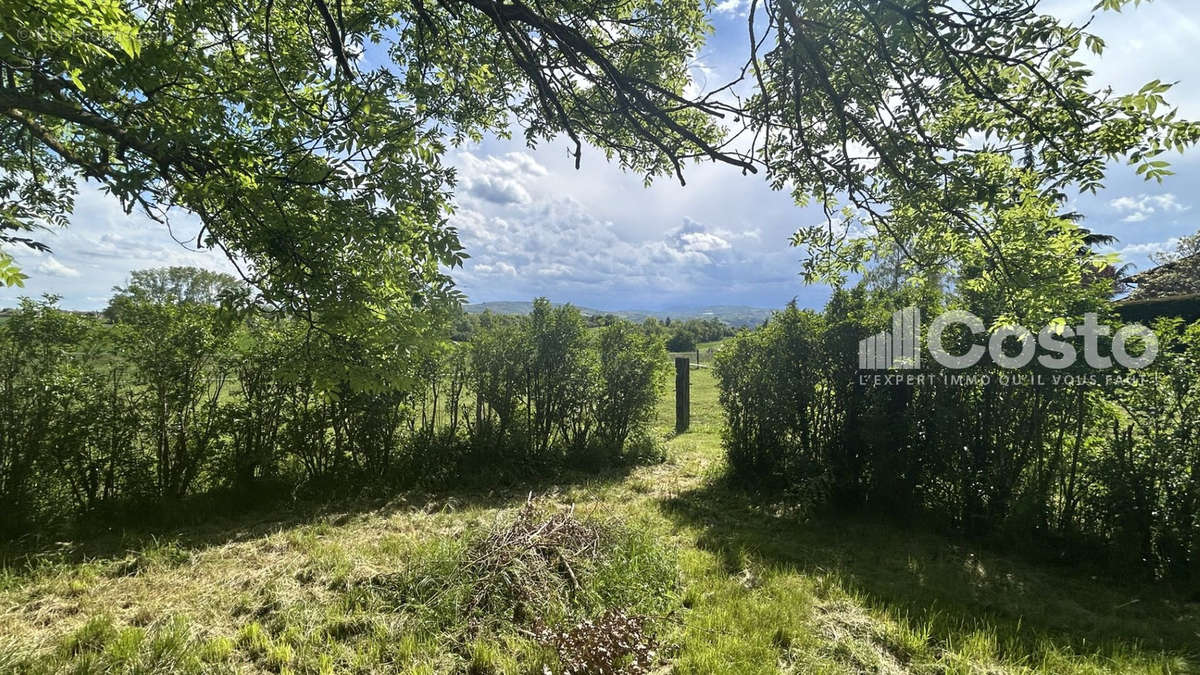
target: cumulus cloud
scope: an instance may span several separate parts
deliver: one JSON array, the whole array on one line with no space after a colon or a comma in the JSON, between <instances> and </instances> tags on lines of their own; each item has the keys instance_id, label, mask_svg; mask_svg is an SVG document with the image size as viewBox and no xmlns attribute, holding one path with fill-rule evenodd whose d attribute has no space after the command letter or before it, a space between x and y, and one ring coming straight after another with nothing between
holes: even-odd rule
<instances>
[{"instance_id":1,"label":"cumulus cloud","mask_svg":"<svg viewBox=\"0 0 1200 675\"><path fill-rule=\"evenodd\" d=\"M1153 195L1143 194L1135 196L1123 196L1110 201L1109 205L1118 212L1125 214L1123 221L1129 223L1134 223L1146 221L1152 216L1162 214L1179 213L1189 210L1190 206L1179 203L1175 195L1170 193L1159 195Z\"/></svg>"},{"instance_id":2,"label":"cumulus cloud","mask_svg":"<svg viewBox=\"0 0 1200 675\"><path fill-rule=\"evenodd\" d=\"M548 171L531 156L522 152L512 152L499 156L490 155L482 159L468 152L459 155L459 178L462 191L471 196L499 205L530 203L532 198L526 187L526 182L546 175Z\"/></svg>"},{"instance_id":3,"label":"cumulus cloud","mask_svg":"<svg viewBox=\"0 0 1200 675\"><path fill-rule=\"evenodd\" d=\"M81 276L80 272L76 269L63 264L53 257L50 257L35 268L37 273L60 278L77 278Z\"/></svg>"},{"instance_id":4,"label":"cumulus cloud","mask_svg":"<svg viewBox=\"0 0 1200 675\"><path fill-rule=\"evenodd\" d=\"M469 178L464 183L464 187L470 193L478 197L497 204L520 203L526 203L530 201L531 197L522 185L517 181L507 177L486 175Z\"/></svg>"},{"instance_id":5,"label":"cumulus cloud","mask_svg":"<svg viewBox=\"0 0 1200 675\"><path fill-rule=\"evenodd\" d=\"M1124 259L1142 256L1147 257L1173 250L1179 243L1179 238L1173 238L1164 241L1140 243L1125 246L1117 251Z\"/></svg>"},{"instance_id":6,"label":"cumulus cloud","mask_svg":"<svg viewBox=\"0 0 1200 675\"><path fill-rule=\"evenodd\" d=\"M684 218L680 226L639 239L627 236L612 222L598 218L581 203L567 196L521 204L508 204L501 215L482 208L459 209L452 220L472 258L454 275L471 300L523 299L540 295L594 303L606 308L660 305L673 295L704 293L716 299L735 287L762 284L798 285L793 252L782 246L763 246L758 230L739 233Z\"/></svg>"},{"instance_id":7,"label":"cumulus cloud","mask_svg":"<svg viewBox=\"0 0 1200 675\"><path fill-rule=\"evenodd\" d=\"M738 16L744 15L749 4L747 0L720 0L713 8L716 13Z\"/></svg>"},{"instance_id":8,"label":"cumulus cloud","mask_svg":"<svg viewBox=\"0 0 1200 675\"><path fill-rule=\"evenodd\" d=\"M708 253L732 249L727 237L731 237L730 233L711 228L691 218L684 217L681 225L669 231L665 238L670 247L683 253Z\"/></svg>"},{"instance_id":9,"label":"cumulus cloud","mask_svg":"<svg viewBox=\"0 0 1200 675\"><path fill-rule=\"evenodd\" d=\"M511 277L516 275L516 269L511 265L501 260L491 264L486 263L474 265L475 272L482 275Z\"/></svg>"},{"instance_id":10,"label":"cumulus cloud","mask_svg":"<svg viewBox=\"0 0 1200 675\"><path fill-rule=\"evenodd\" d=\"M706 232L691 232L679 235L684 245L685 250L705 252L713 251L726 250L730 249L731 245L724 239L717 235Z\"/></svg>"}]
</instances>

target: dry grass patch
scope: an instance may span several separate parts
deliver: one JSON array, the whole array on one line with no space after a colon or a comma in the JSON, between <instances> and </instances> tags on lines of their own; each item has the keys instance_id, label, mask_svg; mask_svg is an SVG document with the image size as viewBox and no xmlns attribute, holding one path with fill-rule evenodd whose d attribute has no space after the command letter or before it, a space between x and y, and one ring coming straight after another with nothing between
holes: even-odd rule
<instances>
[{"instance_id":1,"label":"dry grass patch","mask_svg":"<svg viewBox=\"0 0 1200 675\"><path fill-rule=\"evenodd\" d=\"M443 501L429 508L391 508L352 517L332 516L310 524L280 529L254 539L189 550L168 542L118 558L42 572L2 590L0 672L205 672L246 669L273 672L367 672L380 670L511 672L519 663L560 670L557 643L539 637L539 631L567 629L625 607L640 621L672 601L678 577L670 552L649 537L604 519L580 518L568 507L531 501L515 511L467 508Z\"/></svg>"}]
</instances>

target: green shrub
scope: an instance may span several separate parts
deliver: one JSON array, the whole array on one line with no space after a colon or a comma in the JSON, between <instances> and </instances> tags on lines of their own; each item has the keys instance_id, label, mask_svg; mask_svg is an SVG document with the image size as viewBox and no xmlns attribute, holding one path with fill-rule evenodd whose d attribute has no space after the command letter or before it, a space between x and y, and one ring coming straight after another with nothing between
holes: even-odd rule
<instances>
[{"instance_id":1,"label":"green shrub","mask_svg":"<svg viewBox=\"0 0 1200 675\"><path fill-rule=\"evenodd\" d=\"M648 426L665 381L666 355L659 340L643 334L627 322L618 322L601 329L596 340L588 333L579 310L569 306L552 307L545 299L537 300L531 316L482 328L470 339L467 387L474 395L474 408L454 413L455 419L466 419L469 441L477 458L486 461L508 460L544 464L565 460L584 466L617 462L631 437ZM464 404L469 398L461 395L454 400Z\"/></svg>"},{"instance_id":2,"label":"green shrub","mask_svg":"<svg viewBox=\"0 0 1200 675\"><path fill-rule=\"evenodd\" d=\"M837 408L829 405L833 392L826 381L826 324L822 317L812 312L799 310L792 304L760 330L743 334L728 341L716 357L714 371L720 385L720 400L727 418L726 446L733 471L742 477L777 481L799 464L817 466L840 441L836 421Z\"/></svg>"},{"instance_id":3,"label":"green shrub","mask_svg":"<svg viewBox=\"0 0 1200 675\"><path fill-rule=\"evenodd\" d=\"M627 322L617 322L602 329L599 336L599 393L595 406L596 436L603 447L615 452L622 450L633 433L643 431L651 421L655 406L665 387L668 369L667 356L660 341L645 335Z\"/></svg>"},{"instance_id":4,"label":"green shrub","mask_svg":"<svg viewBox=\"0 0 1200 675\"><path fill-rule=\"evenodd\" d=\"M715 370L728 426L724 440L732 475L755 486L771 485L804 504L869 509L891 515L922 515L966 533L999 535L1052 548L1059 558L1105 549L1111 562L1124 569L1140 567L1155 575L1200 582L1200 323L1185 328L1179 319L1156 323L1160 358L1128 382L1107 376L1132 374L1115 369L1098 375L1080 365L1059 372L1032 368L1022 374L1040 377L1041 382L1005 385L1003 378L1014 374L986 361L966 371L946 371L928 362L921 370L882 374L925 377L900 383L863 379L857 369L857 341L886 329L890 308L912 304L913 299L858 290L836 292L824 316L790 307L759 330L731 339L717 356ZM1054 382L1059 377L1096 378L1095 384L1071 386Z\"/></svg>"},{"instance_id":5,"label":"green shrub","mask_svg":"<svg viewBox=\"0 0 1200 675\"><path fill-rule=\"evenodd\" d=\"M468 344L447 344L409 359L363 353L354 342L313 334L302 320L254 314L236 318L211 305L173 297L122 296L115 325L57 308L53 297L42 302L25 301L0 327L0 406L12 413L0 416L0 500L6 533L24 532L35 523L57 523L81 514L148 513L186 513L189 500L206 491L231 490L242 499L291 485L312 493L360 492L364 485L445 484L468 474L495 476L496 468L521 476L566 466L597 467L657 454L646 433L662 387L666 359L660 340L618 320L592 334L576 308L537 301L531 316L483 322ZM393 387L362 388L349 373L340 382L317 377L334 358L398 369Z\"/></svg>"}]
</instances>

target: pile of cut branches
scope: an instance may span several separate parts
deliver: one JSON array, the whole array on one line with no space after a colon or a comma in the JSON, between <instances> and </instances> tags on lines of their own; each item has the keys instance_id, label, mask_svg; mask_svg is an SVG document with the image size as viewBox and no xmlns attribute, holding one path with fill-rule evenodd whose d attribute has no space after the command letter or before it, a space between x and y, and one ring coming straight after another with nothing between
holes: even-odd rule
<instances>
[{"instance_id":1,"label":"pile of cut branches","mask_svg":"<svg viewBox=\"0 0 1200 675\"><path fill-rule=\"evenodd\" d=\"M496 529L469 545L462 558L459 570L460 577L473 580L473 588L463 610L470 615L493 614L498 610L512 609L515 621L530 618L527 613L533 611L539 620L555 600L566 602L571 594L581 590L581 577L603 553L607 531L602 525L582 522L574 517L574 507L547 514L531 497L510 524Z\"/></svg>"},{"instance_id":2,"label":"pile of cut branches","mask_svg":"<svg viewBox=\"0 0 1200 675\"><path fill-rule=\"evenodd\" d=\"M531 496L522 507L492 526L469 531L452 539L415 542L417 556L399 572L370 579L367 590L383 603L382 607L407 615L406 621L416 621L425 631L454 636L467 654L471 644L486 643L505 635L534 642L549 660L543 664L554 673L644 673L657 659L652 616L662 616L675 601L679 579L678 562L672 549L652 534L613 520L577 517L575 509L535 500Z\"/></svg>"}]
</instances>

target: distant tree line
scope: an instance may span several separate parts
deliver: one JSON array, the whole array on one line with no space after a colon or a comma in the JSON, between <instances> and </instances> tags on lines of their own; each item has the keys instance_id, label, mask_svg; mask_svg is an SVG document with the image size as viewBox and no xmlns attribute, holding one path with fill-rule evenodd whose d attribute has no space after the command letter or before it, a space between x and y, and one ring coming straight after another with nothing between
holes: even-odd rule
<instances>
[{"instance_id":1,"label":"distant tree line","mask_svg":"<svg viewBox=\"0 0 1200 675\"><path fill-rule=\"evenodd\" d=\"M638 325L642 333L664 341L668 352L682 352L695 350L699 344L719 341L737 334L738 329L718 318L675 320L668 317L662 320L649 316ZM451 339L459 342L468 340L480 329L519 322L518 315L489 312L471 313L462 311L452 321ZM594 329L612 326L626 321L613 314L592 314L583 318L586 326Z\"/></svg>"},{"instance_id":2,"label":"distant tree line","mask_svg":"<svg viewBox=\"0 0 1200 675\"><path fill-rule=\"evenodd\" d=\"M654 456L659 449L646 430L664 383L665 354L661 343L623 320L591 332L577 310L538 301L531 315L487 322L463 343L445 342L439 351L410 360L398 344L395 358L375 363L396 370L406 386L382 388L351 380L355 367L341 381L328 379L331 363L377 357L354 343L334 340L298 318L227 312L218 303L223 294L240 292L232 277L175 269L136 273L128 286L118 289L106 313L112 322L56 308L56 299L26 300L0 325L0 478L0 510L7 535L88 514L173 502L216 489L244 495L270 487L318 493L446 481L486 470L490 482L504 472L551 471L563 466L601 466Z\"/></svg>"},{"instance_id":3,"label":"distant tree line","mask_svg":"<svg viewBox=\"0 0 1200 675\"><path fill-rule=\"evenodd\" d=\"M718 341L736 334L736 329L717 318L680 320L673 321L668 318L662 325L661 331L666 334L666 346L669 352L683 352L695 350L699 344Z\"/></svg>"}]
</instances>

